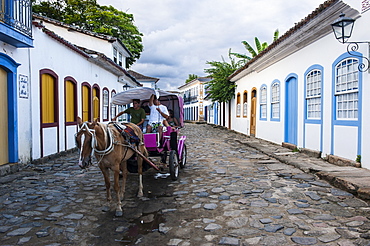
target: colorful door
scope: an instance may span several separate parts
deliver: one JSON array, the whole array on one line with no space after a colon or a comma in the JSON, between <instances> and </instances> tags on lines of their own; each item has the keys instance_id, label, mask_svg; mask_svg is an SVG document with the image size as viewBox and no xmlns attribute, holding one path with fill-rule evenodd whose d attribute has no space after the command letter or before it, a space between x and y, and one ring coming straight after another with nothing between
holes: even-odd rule
<instances>
[{"instance_id":1,"label":"colorful door","mask_svg":"<svg viewBox=\"0 0 370 246\"><path fill-rule=\"evenodd\" d=\"M256 89L253 89L251 95L251 111L250 128L250 134L251 136L255 136L256 130L256 102L257 100Z\"/></svg>"},{"instance_id":2,"label":"colorful door","mask_svg":"<svg viewBox=\"0 0 370 246\"><path fill-rule=\"evenodd\" d=\"M93 120L95 120L99 118L99 117L100 107L99 109L100 101L98 96L99 94L98 95L98 90L97 88L93 88Z\"/></svg>"},{"instance_id":3,"label":"colorful door","mask_svg":"<svg viewBox=\"0 0 370 246\"><path fill-rule=\"evenodd\" d=\"M90 120L89 113L89 88L87 86L83 86L82 89L82 118L83 122L88 121Z\"/></svg>"},{"instance_id":4,"label":"colorful door","mask_svg":"<svg viewBox=\"0 0 370 246\"><path fill-rule=\"evenodd\" d=\"M290 77L286 82L285 105L285 125L284 140L285 142L297 145L297 133L298 119L297 114L298 116L298 108L297 103L298 105L297 92L297 78L293 77Z\"/></svg>"},{"instance_id":5,"label":"colorful door","mask_svg":"<svg viewBox=\"0 0 370 246\"><path fill-rule=\"evenodd\" d=\"M8 109L7 84L8 82L7 77L7 73L4 69L0 68L0 118L1 116L0 125L0 147L1 145L0 152L0 165L5 164L9 162L8 143Z\"/></svg>"}]
</instances>

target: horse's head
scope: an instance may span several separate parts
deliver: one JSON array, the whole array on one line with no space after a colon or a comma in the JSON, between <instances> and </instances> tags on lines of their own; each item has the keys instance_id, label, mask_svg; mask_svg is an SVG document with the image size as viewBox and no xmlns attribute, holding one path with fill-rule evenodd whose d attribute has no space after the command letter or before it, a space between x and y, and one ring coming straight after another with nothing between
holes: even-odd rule
<instances>
[{"instance_id":1,"label":"horse's head","mask_svg":"<svg viewBox=\"0 0 370 246\"><path fill-rule=\"evenodd\" d=\"M79 161L79 166L83 169L87 168L92 165L91 159L92 157L95 144L95 129L94 129L97 123L97 120L91 123L87 122L82 122L82 119L79 117L77 117L77 122L79 126L79 130L75 135L75 139L77 148L80 150Z\"/></svg>"}]
</instances>

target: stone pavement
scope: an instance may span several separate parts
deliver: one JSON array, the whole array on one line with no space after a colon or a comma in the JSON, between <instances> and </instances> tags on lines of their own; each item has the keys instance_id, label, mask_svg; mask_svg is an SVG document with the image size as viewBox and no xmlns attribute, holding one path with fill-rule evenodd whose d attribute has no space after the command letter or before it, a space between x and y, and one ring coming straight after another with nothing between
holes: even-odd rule
<instances>
[{"instance_id":1,"label":"stone pavement","mask_svg":"<svg viewBox=\"0 0 370 246\"><path fill-rule=\"evenodd\" d=\"M370 170L365 168L361 168L350 166L340 166L332 164L320 158L313 158L309 155L298 152L294 152L289 149L260 139L253 138L249 138L245 140L238 141L248 146L254 148L267 155L282 162L298 168L308 173L313 173L322 179L326 180L331 184L341 189L351 193L360 198L365 200L370 201Z\"/></svg>"},{"instance_id":2,"label":"stone pavement","mask_svg":"<svg viewBox=\"0 0 370 246\"><path fill-rule=\"evenodd\" d=\"M370 207L366 201L355 196L348 191L361 195L359 190L367 187L355 186L351 190L341 189L330 184L320 177L327 178L335 185L345 188L349 183L357 184L340 173L346 172L355 175L357 170L368 171L363 169L338 167L321 160L254 138L249 138L241 134L208 125L187 124L182 133L187 136L188 160L185 168L181 170L179 179L175 181L163 178L154 178L158 173L148 170L144 178L144 194L146 198L141 200L136 197L137 175L130 175L123 205L124 217L114 217L114 212L109 209L104 202L105 190L101 173L95 166L87 172L81 172L77 165L77 154L73 153L42 164L30 165L19 172L0 178L0 245L174 245L178 246L247 245L337 245L341 246L370 245Z\"/></svg>"}]
</instances>

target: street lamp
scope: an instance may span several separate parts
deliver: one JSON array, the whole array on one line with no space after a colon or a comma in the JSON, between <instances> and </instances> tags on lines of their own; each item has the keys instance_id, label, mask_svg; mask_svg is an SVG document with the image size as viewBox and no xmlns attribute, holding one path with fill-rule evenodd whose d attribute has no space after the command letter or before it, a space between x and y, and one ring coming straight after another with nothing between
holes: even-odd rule
<instances>
[{"instance_id":1,"label":"street lamp","mask_svg":"<svg viewBox=\"0 0 370 246\"><path fill-rule=\"evenodd\" d=\"M333 29L333 31L337 40L342 43L346 43L347 39L349 39L350 38L352 33L353 27L355 20L351 18L345 17L345 13L341 13L339 18L336 20L331 24Z\"/></svg>"},{"instance_id":2,"label":"street lamp","mask_svg":"<svg viewBox=\"0 0 370 246\"><path fill-rule=\"evenodd\" d=\"M132 87L126 83L127 84L123 85L123 90L125 91L129 89L130 88Z\"/></svg>"},{"instance_id":3,"label":"street lamp","mask_svg":"<svg viewBox=\"0 0 370 246\"><path fill-rule=\"evenodd\" d=\"M363 56L360 56L356 53L352 53L355 52L359 49L359 44L362 43L367 43L370 49L370 42L366 41L360 42L347 42L347 40L351 37L354 24L355 20L351 18L345 17L345 13L341 13L338 19L334 21L331 25L335 36L337 40L341 43L346 44L344 43L348 44L347 49L347 53L353 56L364 58L367 61L364 63L360 63L358 67L358 70L362 72L369 70L370 62L368 58Z\"/></svg>"}]
</instances>

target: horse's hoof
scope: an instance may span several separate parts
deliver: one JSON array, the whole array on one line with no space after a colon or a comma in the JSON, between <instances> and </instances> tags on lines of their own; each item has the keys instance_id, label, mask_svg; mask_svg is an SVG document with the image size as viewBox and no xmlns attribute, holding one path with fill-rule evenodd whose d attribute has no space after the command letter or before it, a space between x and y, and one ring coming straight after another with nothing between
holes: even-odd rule
<instances>
[{"instance_id":1,"label":"horse's hoof","mask_svg":"<svg viewBox=\"0 0 370 246\"><path fill-rule=\"evenodd\" d=\"M103 206L102 209L103 212L108 212L110 210L109 206Z\"/></svg>"},{"instance_id":2,"label":"horse's hoof","mask_svg":"<svg viewBox=\"0 0 370 246\"><path fill-rule=\"evenodd\" d=\"M123 211L116 211L115 214L116 217L122 217L123 215Z\"/></svg>"}]
</instances>

